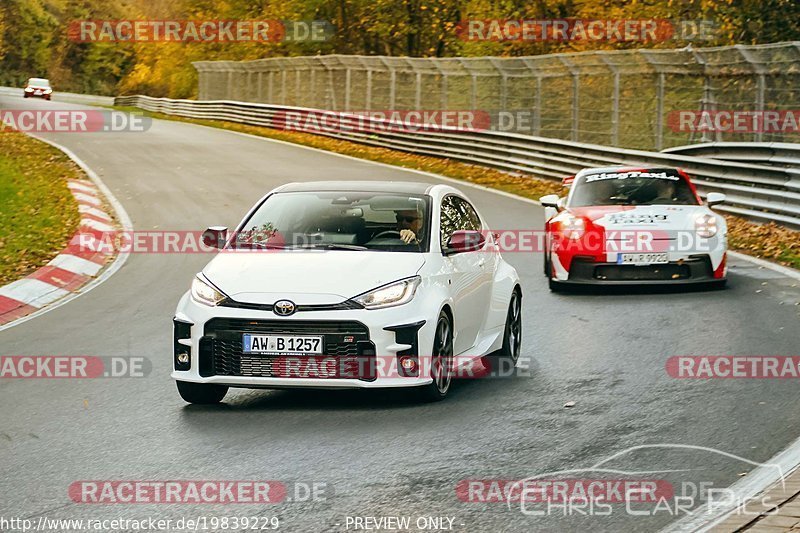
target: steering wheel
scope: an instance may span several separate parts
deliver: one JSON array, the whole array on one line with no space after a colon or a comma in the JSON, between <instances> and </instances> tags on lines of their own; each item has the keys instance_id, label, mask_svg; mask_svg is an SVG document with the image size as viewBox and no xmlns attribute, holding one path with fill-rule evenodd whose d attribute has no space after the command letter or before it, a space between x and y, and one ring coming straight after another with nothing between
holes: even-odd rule
<instances>
[{"instance_id":1,"label":"steering wheel","mask_svg":"<svg viewBox=\"0 0 800 533\"><path fill-rule=\"evenodd\" d=\"M386 236L394 236L398 239L402 239L399 231L393 230L385 230L376 235L373 236L372 239L375 239Z\"/></svg>"}]
</instances>

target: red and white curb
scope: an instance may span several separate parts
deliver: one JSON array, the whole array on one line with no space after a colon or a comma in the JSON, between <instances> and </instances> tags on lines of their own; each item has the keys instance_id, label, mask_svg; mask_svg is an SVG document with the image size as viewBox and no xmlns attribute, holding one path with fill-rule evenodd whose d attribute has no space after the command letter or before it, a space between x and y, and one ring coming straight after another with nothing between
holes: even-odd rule
<instances>
[{"instance_id":1,"label":"red and white curb","mask_svg":"<svg viewBox=\"0 0 800 533\"><path fill-rule=\"evenodd\" d=\"M46 265L24 278L0 287L0 325L6 324L19 318L30 314L77 291L97 276L112 258L113 254L103 252L87 251L79 246L77 236L82 233L91 232L112 232L116 225L113 219L106 211L98 190L90 180L70 180L67 185L77 201L81 218L77 232L68 246Z\"/></svg>"}]
</instances>

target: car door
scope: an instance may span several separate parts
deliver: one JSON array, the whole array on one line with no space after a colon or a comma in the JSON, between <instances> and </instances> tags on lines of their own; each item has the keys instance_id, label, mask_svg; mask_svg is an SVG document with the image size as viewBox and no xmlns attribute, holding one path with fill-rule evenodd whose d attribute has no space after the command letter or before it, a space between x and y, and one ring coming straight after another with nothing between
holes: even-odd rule
<instances>
[{"instance_id":1,"label":"car door","mask_svg":"<svg viewBox=\"0 0 800 533\"><path fill-rule=\"evenodd\" d=\"M454 301L454 354L461 354L473 347L486 319L491 296L491 284L495 263L496 253L490 237L483 249L468 252L450 253L444 257L444 261L452 275L451 293ZM482 224L477 212L467 200L455 195L449 195L442 199L441 209L440 236L442 249L445 250L449 237L457 230L483 230Z\"/></svg>"}]
</instances>

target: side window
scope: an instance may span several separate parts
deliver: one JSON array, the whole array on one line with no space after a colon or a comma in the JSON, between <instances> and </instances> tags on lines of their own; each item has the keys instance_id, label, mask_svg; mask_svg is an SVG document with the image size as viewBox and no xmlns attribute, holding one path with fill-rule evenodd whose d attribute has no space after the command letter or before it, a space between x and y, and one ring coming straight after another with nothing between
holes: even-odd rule
<instances>
[{"instance_id":1,"label":"side window","mask_svg":"<svg viewBox=\"0 0 800 533\"><path fill-rule=\"evenodd\" d=\"M440 231L441 245L442 249L445 248L448 240L455 230L458 229L457 222L458 216L457 209L454 202L455 198L454 196L448 196L443 199L441 206L441 233Z\"/></svg>"},{"instance_id":2,"label":"side window","mask_svg":"<svg viewBox=\"0 0 800 533\"><path fill-rule=\"evenodd\" d=\"M463 199L456 197L455 198L456 203L461 214L462 222L462 227L458 229L481 231L482 227L482 223L475 209L470 203Z\"/></svg>"},{"instance_id":3,"label":"side window","mask_svg":"<svg viewBox=\"0 0 800 533\"><path fill-rule=\"evenodd\" d=\"M481 221L475 209L465 200L456 196L448 196L443 199L441 207L441 245L443 249L453 232L457 230L473 230L480 231L482 227Z\"/></svg>"}]
</instances>

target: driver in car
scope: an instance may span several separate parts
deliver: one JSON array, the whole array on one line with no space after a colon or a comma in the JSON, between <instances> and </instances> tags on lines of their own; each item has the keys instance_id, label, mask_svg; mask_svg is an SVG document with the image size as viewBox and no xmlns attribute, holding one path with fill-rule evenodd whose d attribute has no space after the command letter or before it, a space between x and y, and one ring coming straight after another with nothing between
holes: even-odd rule
<instances>
[{"instance_id":1,"label":"driver in car","mask_svg":"<svg viewBox=\"0 0 800 533\"><path fill-rule=\"evenodd\" d=\"M419 243L419 237L423 224L421 213L416 210L400 210L396 211L397 229L399 231L401 240L406 244Z\"/></svg>"}]
</instances>

